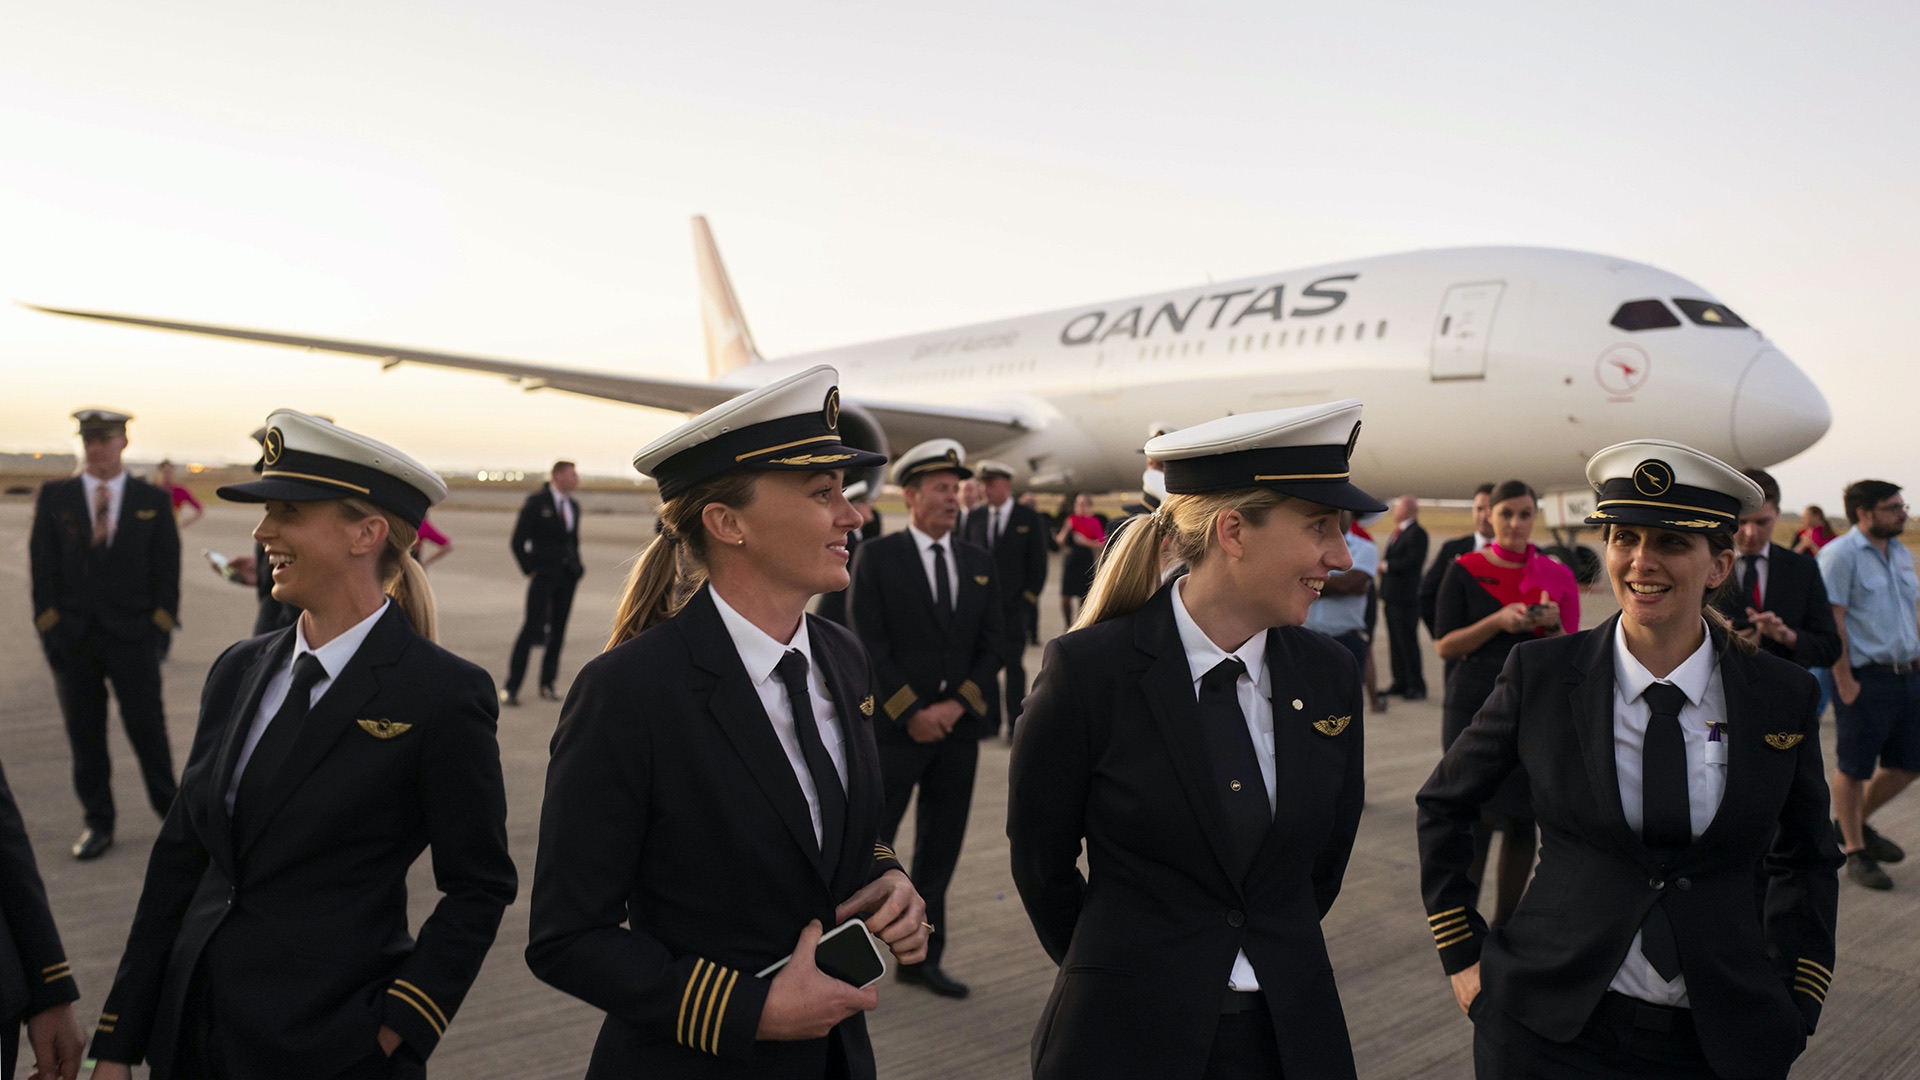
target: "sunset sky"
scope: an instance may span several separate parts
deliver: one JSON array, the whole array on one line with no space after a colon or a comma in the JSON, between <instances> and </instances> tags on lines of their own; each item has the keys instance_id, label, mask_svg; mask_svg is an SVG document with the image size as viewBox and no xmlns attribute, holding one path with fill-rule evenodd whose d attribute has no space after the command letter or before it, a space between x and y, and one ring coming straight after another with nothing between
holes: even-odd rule
<instances>
[{"instance_id":1,"label":"sunset sky","mask_svg":"<svg viewBox=\"0 0 1920 1080\"><path fill-rule=\"evenodd\" d=\"M1778 470L1789 504L1838 501L1841 484L1869 473L1920 486L1910 432L1920 388L1909 354L1920 339L1920 80L1914 5L1410 3L973 4L969 5L349 2L301 6L184 2L37 6L0 34L0 299L130 312L686 378L705 376L687 218L709 216L762 350L771 356L1364 255L1450 245L1533 244L1599 251L1649 263L1699 282L1768 335L1824 389L1836 416L1827 440ZM516 390L502 380L67 321L0 306L0 451L69 448L72 408L97 403L136 412L133 455L232 460L251 454L244 436L276 405L326 413L447 469L538 467L561 455L609 476L676 418L625 406Z\"/></svg>"}]
</instances>

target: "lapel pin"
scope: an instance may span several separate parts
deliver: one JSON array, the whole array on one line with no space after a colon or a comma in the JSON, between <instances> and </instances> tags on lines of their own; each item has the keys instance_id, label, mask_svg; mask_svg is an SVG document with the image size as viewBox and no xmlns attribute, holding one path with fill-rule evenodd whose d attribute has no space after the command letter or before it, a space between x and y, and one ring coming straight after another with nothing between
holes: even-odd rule
<instances>
[{"instance_id":1,"label":"lapel pin","mask_svg":"<svg viewBox=\"0 0 1920 1080\"><path fill-rule=\"evenodd\" d=\"M873 695L868 695L863 698L858 707L862 715L870 717L874 714L875 700Z\"/></svg>"},{"instance_id":2,"label":"lapel pin","mask_svg":"<svg viewBox=\"0 0 1920 1080\"><path fill-rule=\"evenodd\" d=\"M361 728L378 739L386 740L399 736L410 730L413 725L409 723L397 723L387 719L383 718L378 720L368 719L361 719L356 721Z\"/></svg>"},{"instance_id":3,"label":"lapel pin","mask_svg":"<svg viewBox=\"0 0 1920 1080\"><path fill-rule=\"evenodd\" d=\"M1299 711L1304 710L1304 702L1300 699L1296 698L1291 700L1291 705L1294 710Z\"/></svg>"},{"instance_id":4,"label":"lapel pin","mask_svg":"<svg viewBox=\"0 0 1920 1080\"><path fill-rule=\"evenodd\" d=\"M1777 750L1786 750L1797 746L1805 737L1803 733L1769 733L1764 736L1764 741L1771 747Z\"/></svg>"},{"instance_id":5,"label":"lapel pin","mask_svg":"<svg viewBox=\"0 0 1920 1080\"><path fill-rule=\"evenodd\" d=\"M977 575L973 579L978 586L984 586L988 584L990 577L986 575Z\"/></svg>"},{"instance_id":6,"label":"lapel pin","mask_svg":"<svg viewBox=\"0 0 1920 1080\"><path fill-rule=\"evenodd\" d=\"M1334 717L1330 716L1326 719L1312 723L1312 727L1321 734L1328 737L1335 737L1341 734L1349 725L1351 721L1351 715Z\"/></svg>"}]
</instances>

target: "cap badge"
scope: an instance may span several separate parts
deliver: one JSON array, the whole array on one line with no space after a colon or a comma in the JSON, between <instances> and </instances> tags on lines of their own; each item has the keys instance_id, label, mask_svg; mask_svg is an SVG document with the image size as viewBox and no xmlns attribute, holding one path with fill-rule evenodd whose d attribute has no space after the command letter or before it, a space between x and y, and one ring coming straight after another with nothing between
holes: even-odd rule
<instances>
[{"instance_id":1,"label":"cap badge","mask_svg":"<svg viewBox=\"0 0 1920 1080\"><path fill-rule=\"evenodd\" d=\"M1344 453L1344 457L1350 462L1361 428L1361 421L1356 421L1345 446Z\"/></svg>"},{"instance_id":2,"label":"cap badge","mask_svg":"<svg viewBox=\"0 0 1920 1080\"><path fill-rule=\"evenodd\" d=\"M945 454L945 460L952 464L958 464L959 460L957 451L949 447Z\"/></svg>"},{"instance_id":3,"label":"cap badge","mask_svg":"<svg viewBox=\"0 0 1920 1080\"><path fill-rule=\"evenodd\" d=\"M829 431L836 431L840 414L840 396L837 386L830 388L826 396L823 407L823 419Z\"/></svg>"},{"instance_id":4,"label":"cap badge","mask_svg":"<svg viewBox=\"0 0 1920 1080\"><path fill-rule=\"evenodd\" d=\"M269 466L277 465L284 452L284 438L278 426L269 429L262 441L264 463Z\"/></svg>"},{"instance_id":5,"label":"cap badge","mask_svg":"<svg viewBox=\"0 0 1920 1080\"><path fill-rule=\"evenodd\" d=\"M1636 465L1633 474L1633 480L1636 490L1642 494L1651 497L1660 497L1668 493L1674 484L1674 476L1671 467L1666 463L1657 459L1647 459Z\"/></svg>"}]
</instances>

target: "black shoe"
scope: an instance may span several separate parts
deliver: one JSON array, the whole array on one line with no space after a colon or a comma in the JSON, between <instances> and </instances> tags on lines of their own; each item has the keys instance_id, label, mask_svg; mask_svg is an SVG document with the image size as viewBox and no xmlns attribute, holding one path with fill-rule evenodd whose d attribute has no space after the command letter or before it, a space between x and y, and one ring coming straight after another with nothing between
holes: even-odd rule
<instances>
[{"instance_id":1,"label":"black shoe","mask_svg":"<svg viewBox=\"0 0 1920 1080\"><path fill-rule=\"evenodd\" d=\"M521 703L518 697L517 690L502 690L500 693L500 700L502 704L511 707L519 707Z\"/></svg>"},{"instance_id":2,"label":"black shoe","mask_svg":"<svg viewBox=\"0 0 1920 1080\"><path fill-rule=\"evenodd\" d=\"M923 986L935 995L955 999L966 998L970 992L967 986L949 976L938 967L931 964L924 963L918 965L902 966L898 969L897 978L903 983Z\"/></svg>"},{"instance_id":3,"label":"black shoe","mask_svg":"<svg viewBox=\"0 0 1920 1080\"><path fill-rule=\"evenodd\" d=\"M1406 691L1401 684L1395 683L1384 689L1381 693L1388 696L1404 696Z\"/></svg>"},{"instance_id":4,"label":"black shoe","mask_svg":"<svg viewBox=\"0 0 1920 1080\"><path fill-rule=\"evenodd\" d=\"M1891 864L1901 862L1905 856L1904 850L1897 844L1885 838L1869 825L1863 823L1864 851L1872 857L1876 863ZM1834 820L1833 827L1835 841L1844 851L1845 843L1838 821Z\"/></svg>"},{"instance_id":5,"label":"black shoe","mask_svg":"<svg viewBox=\"0 0 1920 1080\"><path fill-rule=\"evenodd\" d=\"M1857 884L1870 889L1885 891L1893 888L1893 880L1880 867L1875 859L1864 851L1858 851L1847 854L1845 868L1847 876Z\"/></svg>"},{"instance_id":6,"label":"black shoe","mask_svg":"<svg viewBox=\"0 0 1920 1080\"><path fill-rule=\"evenodd\" d=\"M544 685L538 688L538 697L544 700L558 701L559 697L555 689L552 685Z\"/></svg>"},{"instance_id":7,"label":"black shoe","mask_svg":"<svg viewBox=\"0 0 1920 1080\"><path fill-rule=\"evenodd\" d=\"M105 853L113 844L112 832L87 827L72 846L72 856L78 860L85 861L96 859Z\"/></svg>"},{"instance_id":8,"label":"black shoe","mask_svg":"<svg viewBox=\"0 0 1920 1080\"><path fill-rule=\"evenodd\" d=\"M1404 699L1411 702L1418 701L1424 701L1427 697L1427 691L1423 688L1419 689L1406 691L1403 694Z\"/></svg>"}]
</instances>

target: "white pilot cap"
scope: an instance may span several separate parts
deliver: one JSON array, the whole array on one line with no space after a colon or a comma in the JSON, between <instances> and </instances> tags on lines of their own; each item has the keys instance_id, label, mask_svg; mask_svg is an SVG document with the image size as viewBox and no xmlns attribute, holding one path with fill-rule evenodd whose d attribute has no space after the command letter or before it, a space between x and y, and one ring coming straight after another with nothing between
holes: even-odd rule
<instances>
[{"instance_id":1,"label":"white pilot cap","mask_svg":"<svg viewBox=\"0 0 1920 1080\"><path fill-rule=\"evenodd\" d=\"M1741 517L1758 512L1765 498L1759 486L1741 472L1717 458L1680 443L1666 440L1644 439L1618 443L1596 452L1589 460L1585 475L1598 496L1594 510L1585 520L1586 525L1639 524L1680 531L1699 532L1731 531Z\"/></svg>"},{"instance_id":2,"label":"white pilot cap","mask_svg":"<svg viewBox=\"0 0 1920 1080\"><path fill-rule=\"evenodd\" d=\"M263 437L260 479L218 488L219 497L234 502L257 503L272 500L299 502L361 497L399 516L417 528L431 506L446 498L448 487L436 473L395 448L317 417L291 410L277 410L269 416Z\"/></svg>"},{"instance_id":3,"label":"white pilot cap","mask_svg":"<svg viewBox=\"0 0 1920 1080\"><path fill-rule=\"evenodd\" d=\"M897 485L904 486L912 480L936 472L953 472L962 479L970 479L974 474L966 465L966 450L958 441L946 437L927 441L915 446L897 459L892 472L892 480Z\"/></svg>"},{"instance_id":4,"label":"white pilot cap","mask_svg":"<svg viewBox=\"0 0 1920 1080\"><path fill-rule=\"evenodd\" d=\"M1360 430L1362 403L1356 398L1324 404L1242 414L1220 418L1154 438L1144 446L1145 455L1164 463L1166 492L1177 495L1263 487L1323 505L1362 513L1384 511L1385 505L1350 482L1349 459Z\"/></svg>"}]
</instances>

